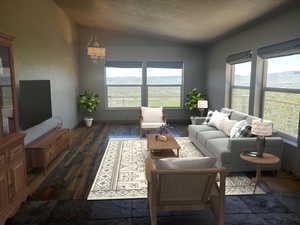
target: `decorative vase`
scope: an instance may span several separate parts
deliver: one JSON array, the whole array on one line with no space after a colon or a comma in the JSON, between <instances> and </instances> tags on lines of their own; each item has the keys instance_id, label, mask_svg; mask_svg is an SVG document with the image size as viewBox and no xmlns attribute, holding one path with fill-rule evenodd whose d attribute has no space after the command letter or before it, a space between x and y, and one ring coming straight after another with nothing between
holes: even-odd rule
<instances>
[{"instance_id":1,"label":"decorative vase","mask_svg":"<svg viewBox=\"0 0 300 225\"><path fill-rule=\"evenodd\" d=\"M87 127L91 127L93 122L93 118L86 118L88 117L84 118L85 124Z\"/></svg>"},{"instance_id":2,"label":"decorative vase","mask_svg":"<svg viewBox=\"0 0 300 225\"><path fill-rule=\"evenodd\" d=\"M192 125L196 125L196 117L192 116L190 117L191 123Z\"/></svg>"}]
</instances>

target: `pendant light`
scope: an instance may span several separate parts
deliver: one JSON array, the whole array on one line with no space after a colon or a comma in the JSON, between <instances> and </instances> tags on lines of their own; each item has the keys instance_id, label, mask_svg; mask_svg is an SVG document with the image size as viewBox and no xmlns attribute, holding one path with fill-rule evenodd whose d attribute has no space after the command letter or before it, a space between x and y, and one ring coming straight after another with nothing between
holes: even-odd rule
<instances>
[{"instance_id":1,"label":"pendant light","mask_svg":"<svg viewBox=\"0 0 300 225\"><path fill-rule=\"evenodd\" d=\"M98 63L98 61L105 58L105 48L101 47L96 37L96 31L95 33L91 38L88 44L87 50L87 54L91 59L93 62L94 63Z\"/></svg>"}]
</instances>

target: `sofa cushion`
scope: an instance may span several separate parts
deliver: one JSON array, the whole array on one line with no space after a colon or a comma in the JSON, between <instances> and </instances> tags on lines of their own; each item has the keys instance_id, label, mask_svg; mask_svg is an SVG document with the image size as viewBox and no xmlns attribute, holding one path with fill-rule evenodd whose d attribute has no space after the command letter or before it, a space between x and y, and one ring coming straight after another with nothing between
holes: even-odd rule
<instances>
[{"instance_id":1,"label":"sofa cushion","mask_svg":"<svg viewBox=\"0 0 300 225\"><path fill-rule=\"evenodd\" d=\"M190 127L196 132L210 131L214 131L217 129L215 128L207 125L201 124L203 125L189 125L189 127Z\"/></svg>"},{"instance_id":2,"label":"sofa cushion","mask_svg":"<svg viewBox=\"0 0 300 225\"><path fill-rule=\"evenodd\" d=\"M203 144L201 145L206 146L208 140L210 139L221 138L225 138L226 136L222 131L216 130L214 131L207 131L199 132L197 138L200 144Z\"/></svg>"},{"instance_id":3,"label":"sofa cushion","mask_svg":"<svg viewBox=\"0 0 300 225\"><path fill-rule=\"evenodd\" d=\"M259 118L254 116L248 115L247 119L246 117L247 123L251 125L253 120L258 120Z\"/></svg>"},{"instance_id":4,"label":"sofa cushion","mask_svg":"<svg viewBox=\"0 0 300 225\"><path fill-rule=\"evenodd\" d=\"M198 133L206 131L214 131L217 129L207 125L189 125L188 128L189 137L194 141L198 140Z\"/></svg>"},{"instance_id":5,"label":"sofa cushion","mask_svg":"<svg viewBox=\"0 0 300 225\"><path fill-rule=\"evenodd\" d=\"M242 120L247 120L245 119L249 116L247 114L240 112L236 111L232 111L231 116L230 114L230 119L233 120L241 121Z\"/></svg>"},{"instance_id":6,"label":"sofa cushion","mask_svg":"<svg viewBox=\"0 0 300 225\"><path fill-rule=\"evenodd\" d=\"M216 158L217 156L218 161L222 161L222 165L231 163L231 152L229 148L229 138L218 138L216 139L212 139L208 140L207 144L207 148Z\"/></svg>"},{"instance_id":7,"label":"sofa cushion","mask_svg":"<svg viewBox=\"0 0 300 225\"><path fill-rule=\"evenodd\" d=\"M188 158L171 158L159 159L154 161L157 169L192 169L207 168L211 168L215 165L216 161L216 158L206 157L192 157Z\"/></svg>"},{"instance_id":8,"label":"sofa cushion","mask_svg":"<svg viewBox=\"0 0 300 225\"><path fill-rule=\"evenodd\" d=\"M229 114L230 115L231 114L233 110L228 108L222 108L221 111L223 113Z\"/></svg>"}]
</instances>

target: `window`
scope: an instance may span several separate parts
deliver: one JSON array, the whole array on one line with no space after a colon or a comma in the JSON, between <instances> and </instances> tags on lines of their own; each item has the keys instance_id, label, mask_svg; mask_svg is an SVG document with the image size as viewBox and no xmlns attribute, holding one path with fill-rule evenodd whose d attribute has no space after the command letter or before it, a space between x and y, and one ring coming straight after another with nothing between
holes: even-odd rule
<instances>
[{"instance_id":1,"label":"window","mask_svg":"<svg viewBox=\"0 0 300 225\"><path fill-rule=\"evenodd\" d=\"M142 104L147 106L154 107L162 106L165 107L172 107L177 108L182 106L183 71L183 62L150 62L146 63L138 62L128 62L110 61L106 63L105 69L106 83L106 108L133 108L140 107Z\"/></svg>"},{"instance_id":2,"label":"window","mask_svg":"<svg viewBox=\"0 0 300 225\"><path fill-rule=\"evenodd\" d=\"M147 93L148 98L147 100L148 106L153 107L163 106L166 107L182 107L182 98L183 76L183 64L180 62L148 62L146 70L147 77L146 82L148 92Z\"/></svg>"},{"instance_id":3,"label":"window","mask_svg":"<svg viewBox=\"0 0 300 225\"><path fill-rule=\"evenodd\" d=\"M106 81L106 87L107 101L106 103L108 108L122 108L126 107L128 108L133 107L137 107L141 106L142 99L141 94L143 80L142 71L143 71L141 62L107 62L105 67Z\"/></svg>"},{"instance_id":4,"label":"window","mask_svg":"<svg viewBox=\"0 0 300 225\"><path fill-rule=\"evenodd\" d=\"M231 104L231 108L236 110L242 112L248 113L249 105L250 88L251 66L251 62L242 62L244 63L239 63L231 65L231 95L230 100Z\"/></svg>"},{"instance_id":5,"label":"window","mask_svg":"<svg viewBox=\"0 0 300 225\"><path fill-rule=\"evenodd\" d=\"M269 58L265 60L264 66L265 76L265 84L263 90L264 91L263 98L263 117L266 119L272 120L275 128L282 132L286 133L296 138L298 134L298 124L300 108L300 54L295 54L293 55Z\"/></svg>"}]
</instances>

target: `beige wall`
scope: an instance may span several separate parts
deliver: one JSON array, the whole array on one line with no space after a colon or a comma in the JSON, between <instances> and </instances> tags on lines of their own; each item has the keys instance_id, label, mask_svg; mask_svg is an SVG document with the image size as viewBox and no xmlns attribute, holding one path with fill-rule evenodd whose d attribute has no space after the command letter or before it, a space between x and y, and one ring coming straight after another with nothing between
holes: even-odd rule
<instances>
[{"instance_id":1,"label":"beige wall","mask_svg":"<svg viewBox=\"0 0 300 225\"><path fill-rule=\"evenodd\" d=\"M53 116L58 116L62 117L66 127L73 127L78 123L77 106L76 101L79 87L78 78L78 59L77 48L74 47L77 37L75 25L66 15L52 0L1 0L0 13L0 31L10 34L16 37L14 44L14 51L17 86L20 80L40 79L51 80L51 90L52 108Z\"/></svg>"}]
</instances>

